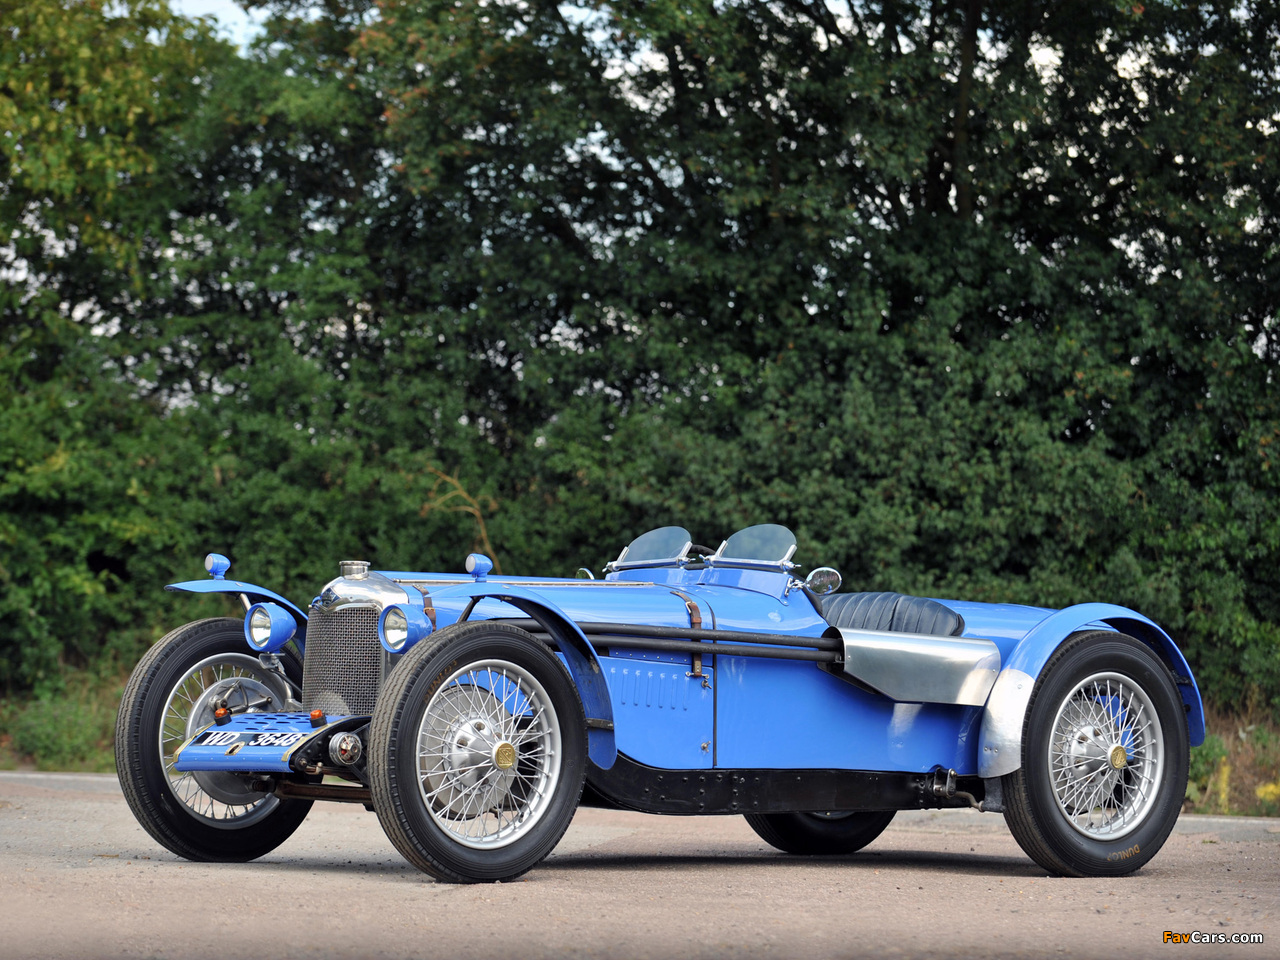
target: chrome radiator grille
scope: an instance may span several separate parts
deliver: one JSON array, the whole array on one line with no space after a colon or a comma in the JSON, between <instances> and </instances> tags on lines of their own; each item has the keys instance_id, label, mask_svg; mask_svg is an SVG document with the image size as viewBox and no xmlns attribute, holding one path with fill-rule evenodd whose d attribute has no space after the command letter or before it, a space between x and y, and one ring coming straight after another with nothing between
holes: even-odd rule
<instances>
[{"instance_id":1,"label":"chrome radiator grille","mask_svg":"<svg viewBox=\"0 0 1280 960\"><path fill-rule=\"evenodd\" d=\"M305 643L303 690L303 705L307 710L320 709L330 715L359 715L372 713L384 675L385 653L377 637L378 609L371 607L347 607L329 611L313 610L308 622Z\"/></svg>"}]
</instances>

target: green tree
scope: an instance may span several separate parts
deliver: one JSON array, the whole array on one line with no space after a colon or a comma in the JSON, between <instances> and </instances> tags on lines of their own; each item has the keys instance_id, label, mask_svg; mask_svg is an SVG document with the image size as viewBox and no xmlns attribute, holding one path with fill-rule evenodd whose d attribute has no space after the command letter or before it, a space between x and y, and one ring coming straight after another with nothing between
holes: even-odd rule
<instances>
[{"instance_id":1,"label":"green tree","mask_svg":"<svg viewBox=\"0 0 1280 960\"><path fill-rule=\"evenodd\" d=\"M1279 13L1266 3L892 2L597 0L584 4L278 0L263 41L245 56L212 56L197 88L158 70L194 97L186 123L157 126L155 186L117 215L123 240L92 269L50 247L51 286L50 313L78 346L81 367L53 352L47 369L130 399L152 461L146 515L164 522L147 569L131 553L122 589L135 604L182 552L221 546L243 572L303 596L341 556L363 555L386 567L449 568L487 537L506 569L568 570L602 562L642 527L679 520L708 543L744 524L774 519L796 527L807 562L835 562L851 586L1058 605L1099 598L1134 604L1173 630L1215 696L1280 698L1280 531L1276 518L1276 234ZM97 321L70 312L84 301L102 305ZM126 248L144 268L111 264Z\"/></svg>"},{"instance_id":2,"label":"green tree","mask_svg":"<svg viewBox=\"0 0 1280 960\"><path fill-rule=\"evenodd\" d=\"M466 294L521 329L559 330L572 348L573 396L525 440L540 494L550 489L563 512L641 524L684 517L706 539L765 516L797 524L810 554L839 561L854 584L1057 604L1101 597L1137 603L1179 633L1217 693L1238 698L1250 683L1277 691L1275 479L1268 451L1277 427L1274 234L1277 13L1267 4L855 4L837 14L824 3L655 3L592 3L567 15L559 5L386 4L358 47L375 52L368 82L387 97L387 142L403 184L462 245L414 244L423 261L451 258L450 277L476 275ZM557 295L533 296L550 279Z\"/></svg>"},{"instance_id":3,"label":"green tree","mask_svg":"<svg viewBox=\"0 0 1280 960\"><path fill-rule=\"evenodd\" d=\"M128 360L128 346L110 337L118 302L153 270L147 248L164 241L170 204L179 182L163 156L174 130L198 100L202 72L211 56L226 55L201 26L172 17L162 2L95 3L5 0L0 6L0 267L5 282L0 289L0 683L46 688L59 681L59 658L97 656L117 633L130 638L148 601L127 583L131 566L157 575L147 558L173 538L172 520L151 510L147 499L156 448L165 445L158 406L141 398L110 366Z\"/></svg>"}]
</instances>

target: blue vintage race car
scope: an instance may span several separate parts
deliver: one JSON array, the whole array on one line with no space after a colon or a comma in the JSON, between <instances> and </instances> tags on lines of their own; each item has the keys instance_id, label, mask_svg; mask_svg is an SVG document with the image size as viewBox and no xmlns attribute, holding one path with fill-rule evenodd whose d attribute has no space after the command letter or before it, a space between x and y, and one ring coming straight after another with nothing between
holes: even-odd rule
<instances>
[{"instance_id":1,"label":"blue vintage race car","mask_svg":"<svg viewBox=\"0 0 1280 960\"><path fill-rule=\"evenodd\" d=\"M356 802L374 810L392 843L418 868L449 882L508 880L530 870L553 850L581 803L671 814L741 814L768 844L795 854L848 854L870 843L902 809L965 806L1002 813L1030 858L1055 874L1099 876L1130 873L1156 854L1172 829L1184 798L1190 745L1204 740L1202 702L1185 660L1166 632L1132 609L1094 602L1061 610L927 599L890 593L838 593L840 575L828 567L794 578L795 536L784 527L768 524L740 530L714 550L694 544L686 529L666 526L637 537L596 580L585 569L574 579L492 576L490 559L472 553L463 574L380 572L350 560L305 610L264 587L225 578L230 561L209 555L210 579L173 584L168 590L239 595L248 609L244 620L207 619L185 625L160 640L136 667L124 694L115 735L119 779L137 819L163 847L192 860L243 862L271 851L297 828L315 800Z\"/></svg>"}]
</instances>

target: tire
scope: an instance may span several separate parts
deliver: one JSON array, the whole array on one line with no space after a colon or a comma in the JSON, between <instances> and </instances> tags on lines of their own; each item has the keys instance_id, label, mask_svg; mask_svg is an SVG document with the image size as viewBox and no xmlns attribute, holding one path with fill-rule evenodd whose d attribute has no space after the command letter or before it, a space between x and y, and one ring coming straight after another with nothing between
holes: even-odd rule
<instances>
[{"instance_id":1,"label":"tire","mask_svg":"<svg viewBox=\"0 0 1280 960\"><path fill-rule=\"evenodd\" d=\"M116 722L115 743L117 774L126 800L142 827L163 846L183 858L194 861L243 862L257 858L276 848L296 830L311 808L311 801L288 800L250 791L246 779L234 773L180 773L172 769L172 754L178 746L213 719L208 695L215 685L234 676L241 683L227 698L234 707L236 695L259 697L266 692L281 710L288 692L277 676L266 670L247 646L241 620L209 619L186 624L159 640L138 663L125 688ZM289 679L299 684L302 672L300 661L290 648L279 654Z\"/></svg>"},{"instance_id":2,"label":"tire","mask_svg":"<svg viewBox=\"0 0 1280 960\"><path fill-rule=\"evenodd\" d=\"M896 811L872 811L868 812L792 812L773 814L745 814L746 821L759 836L772 846L787 853L806 855L840 855L854 853L873 841L885 830L894 817Z\"/></svg>"},{"instance_id":3,"label":"tire","mask_svg":"<svg viewBox=\"0 0 1280 960\"><path fill-rule=\"evenodd\" d=\"M1002 777L1006 820L1015 839L1034 861L1054 874L1078 877L1119 876L1137 871L1159 851L1175 824L1185 795L1189 758L1189 742L1184 707L1169 670L1150 648L1129 636L1096 630L1069 638L1049 660L1034 687L1024 722L1021 769Z\"/></svg>"},{"instance_id":4,"label":"tire","mask_svg":"<svg viewBox=\"0 0 1280 960\"><path fill-rule=\"evenodd\" d=\"M479 622L454 626L412 648L393 670L379 696L370 726L368 771L374 808L389 839L407 860L428 874L447 882L490 882L517 878L542 861L560 841L574 814L581 796L586 768L586 727L582 704L568 671L546 646L524 631L508 625Z\"/></svg>"}]
</instances>

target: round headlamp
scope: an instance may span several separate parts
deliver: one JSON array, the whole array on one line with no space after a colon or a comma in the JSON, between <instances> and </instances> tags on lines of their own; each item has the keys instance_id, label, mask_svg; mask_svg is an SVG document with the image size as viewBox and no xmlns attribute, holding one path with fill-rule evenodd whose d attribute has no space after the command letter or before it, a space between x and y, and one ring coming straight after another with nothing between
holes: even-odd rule
<instances>
[{"instance_id":1,"label":"round headlamp","mask_svg":"<svg viewBox=\"0 0 1280 960\"><path fill-rule=\"evenodd\" d=\"M382 619L383 637L388 647L394 650L402 649L407 641L408 637L408 622L402 610L392 607L386 611Z\"/></svg>"},{"instance_id":2,"label":"round headlamp","mask_svg":"<svg viewBox=\"0 0 1280 960\"><path fill-rule=\"evenodd\" d=\"M292 614L277 604L267 602L255 604L247 612L244 623L245 637L251 648L260 653L272 653L278 650L293 638L297 630L297 624Z\"/></svg>"},{"instance_id":3,"label":"round headlamp","mask_svg":"<svg viewBox=\"0 0 1280 960\"><path fill-rule=\"evenodd\" d=\"M432 632L432 626L422 610L408 605L393 604L385 608L379 617L378 630L379 638L385 649L392 653L402 653L427 636Z\"/></svg>"}]
</instances>

